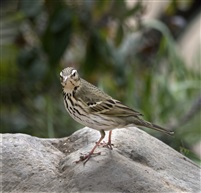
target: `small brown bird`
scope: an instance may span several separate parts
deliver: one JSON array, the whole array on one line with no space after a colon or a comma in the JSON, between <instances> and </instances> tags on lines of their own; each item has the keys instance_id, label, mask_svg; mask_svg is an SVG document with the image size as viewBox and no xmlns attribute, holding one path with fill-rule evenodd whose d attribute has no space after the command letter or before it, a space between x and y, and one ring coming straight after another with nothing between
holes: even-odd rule
<instances>
[{"instance_id":1,"label":"small brown bird","mask_svg":"<svg viewBox=\"0 0 201 193\"><path fill-rule=\"evenodd\" d=\"M78 71L71 67L68 67L60 72L60 78L61 84L63 88L63 92L64 104L67 111L73 119L82 124L89 127L97 130L101 132L101 137L91 151L87 155L81 156L79 161L84 161L85 164L90 158L97 146L99 146L101 142L105 136L105 131L109 131L109 137L108 142L104 145L111 149L112 149L112 145L111 140L112 130L116 128L121 128L131 126L146 127L163 132L172 136L173 132L169 131L157 125L150 122L146 121L141 118L142 114L124 105L119 101L114 99L93 85L89 83L83 79L79 77Z\"/></svg>"}]
</instances>

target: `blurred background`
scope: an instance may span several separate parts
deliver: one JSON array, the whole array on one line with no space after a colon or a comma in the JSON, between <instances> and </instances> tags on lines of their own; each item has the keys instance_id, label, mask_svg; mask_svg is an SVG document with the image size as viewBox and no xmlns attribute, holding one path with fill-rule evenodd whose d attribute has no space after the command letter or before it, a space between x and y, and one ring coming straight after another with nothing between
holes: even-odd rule
<instances>
[{"instance_id":1,"label":"blurred background","mask_svg":"<svg viewBox=\"0 0 201 193\"><path fill-rule=\"evenodd\" d=\"M24 133L45 138L54 138L65 137L71 134L76 130L83 127L70 118L63 105L62 90L59 79L59 73L64 67L71 66L75 67L83 78L96 85L115 98L144 114L144 118L175 131L175 136L171 137L146 129L145 130L196 162L200 164L201 148L201 89L200 52L201 6L199 0L165 0L161 1L135 0L41 0L1 0L1 28L0 35L1 52L0 81L1 97L0 120L2 133Z\"/></svg>"}]
</instances>

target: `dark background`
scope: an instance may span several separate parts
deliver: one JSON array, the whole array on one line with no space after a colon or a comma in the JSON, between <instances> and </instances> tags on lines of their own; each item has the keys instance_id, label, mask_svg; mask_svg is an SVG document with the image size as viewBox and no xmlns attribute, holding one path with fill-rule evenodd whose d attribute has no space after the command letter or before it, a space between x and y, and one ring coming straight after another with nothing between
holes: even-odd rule
<instances>
[{"instance_id":1,"label":"dark background","mask_svg":"<svg viewBox=\"0 0 201 193\"><path fill-rule=\"evenodd\" d=\"M170 137L147 129L147 131L195 161L199 163L201 118L200 109L201 105L200 80L200 41L195 42L196 46L192 46L196 34L200 33L200 22L198 22L197 30L192 30L193 23L200 20L200 1L181 1L171 0L164 3L144 1L104 0L90 0L86 1L74 0L8 0L1 2L1 61L0 78L1 100L0 120L2 133L24 133L40 137L64 137L69 135L77 129L83 127L71 119L65 110L63 103L61 86L59 80L59 73L64 67L71 66L75 67L83 78L96 85L115 98L120 100L125 104L143 113L146 119L161 125L167 128L175 130L175 137ZM156 7L160 7L152 16L148 13ZM183 50L187 50L186 54L182 54ZM185 40L186 34L190 34Z\"/></svg>"}]
</instances>

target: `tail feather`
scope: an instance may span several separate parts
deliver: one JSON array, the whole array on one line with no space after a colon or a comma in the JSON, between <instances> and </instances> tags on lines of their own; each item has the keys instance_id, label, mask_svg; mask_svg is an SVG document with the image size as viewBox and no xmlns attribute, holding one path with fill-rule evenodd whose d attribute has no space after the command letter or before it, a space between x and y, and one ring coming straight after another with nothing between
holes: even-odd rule
<instances>
[{"instance_id":1,"label":"tail feather","mask_svg":"<svg viewBox=\"0 0 201 193\"><path fill-rule=\"evenodd\" d=\"M174 131L170 131L162 127L155 124L151 123L147 121L143 121L141 125L142 126L150 128L164 133L171 136L172 135L174 134Z\"/></svg>"}]
</instances>

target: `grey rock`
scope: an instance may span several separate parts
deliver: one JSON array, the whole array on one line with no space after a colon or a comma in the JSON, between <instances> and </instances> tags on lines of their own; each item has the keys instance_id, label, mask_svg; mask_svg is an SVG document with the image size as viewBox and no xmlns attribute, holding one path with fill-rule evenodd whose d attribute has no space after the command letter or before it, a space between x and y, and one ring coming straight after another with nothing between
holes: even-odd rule
<instances>
[{"instance_id":1,"label":"grey rock","mask_svg":"<svg viewBox=\"0 0 201 193\"><path fill-rule=\"evenodd\" d=\"M200 192L200 175L201 169L190 160L162 142L143 131L133 127L126 129L117 129L113 131L112 140L114 144L113 150L102 147L97 147L96 152L101 152L101 155L92 157L86 164L80 163L76 164L75 161L79 160L80 154L89 152L100 136L99 132L88 128L84 128L76 132L69 137L58 139L43 139L23 134L2 134L2 178L2 191L5 192L133 192L131 193L140 192Z\"/></svg>"}]
</instances>

